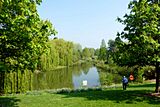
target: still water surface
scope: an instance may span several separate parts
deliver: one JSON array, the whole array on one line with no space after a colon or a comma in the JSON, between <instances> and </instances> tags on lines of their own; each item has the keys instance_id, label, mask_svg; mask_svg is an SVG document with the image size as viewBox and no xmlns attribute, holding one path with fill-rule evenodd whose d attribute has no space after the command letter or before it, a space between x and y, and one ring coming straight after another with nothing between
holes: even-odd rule
<instances>
[{"instance_id":1,"label":"still water surface","mask_svg":"<svg viewBox=\"0 0 160 107\"><path fill-rule=\"evenodd\" d=\"M34 74L33 87L34 90L49 89L67 88L77 89L82 87L82 81L87 80L87 87L96 87L101 85L100 82L99 72L98 71L96 67L91 64L84 64L80 66L78 66L67 68L51 71L49 71L37 74Z\"/></svg>"},{"instance_id":2,"label":"still water surface","mask_svg":"<svg viewBox=\"0 0 160 107\"><path fill-rule=\"evenodd\" d=\"M96 67L92 66L93 67L89 68L88 72L85 74L86 73L82 73L85 71L81 71L81 75L77 76L73 74L72 80L74 87L74 88L78 88L82 86L82 81L86 80L87 82L87 86L89 87L93 87L100 86L99 74Z\"/></svg>"}]
</instances>

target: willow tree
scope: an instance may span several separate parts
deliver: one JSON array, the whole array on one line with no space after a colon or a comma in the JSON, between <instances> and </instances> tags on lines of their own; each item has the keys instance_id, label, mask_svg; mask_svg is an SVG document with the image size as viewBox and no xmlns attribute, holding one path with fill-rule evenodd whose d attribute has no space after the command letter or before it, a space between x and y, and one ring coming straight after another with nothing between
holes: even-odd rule
<instances>
[{"instance_id":1,"label":"willow tree","mask_svg":"<svg viewBox=\"0 0 160 107\"><path fill-rule=\"evenodd\" d=\"M0 0L0 62L2 62L4 66L5 65L7 69L4 71L15 71L15 72L19 71L23 71L27 69L31 71L35 70L37 66L38 60L43 53L47 47L46 43L48 40L48 36L52 35L50 34L55 34L55 30L52 28L52 24L48 21L45 21L41 20L38 14L37 9L37 5L41 5L40 4L42 0ZM1 72L3 75L4 76L0 76L1 77L5 76L4 75L5 74Z\"/></svg>"},{"instance_id":2,"label":"willow tree","mask_svg":"<svg viewBox=\"0 0 160 107\"><path fill-rule=\"evenodd\" d=\"M154 91L158 92L159 82L160 62L160 3L159 5L158 1L148 0L138 0L140 1L133 0L128 6L129 10L130 8L130 13L125 15L123 19L118 18L118 21L123 24L125 25L125 26L124 30L120 33L118 35L117 40L119 40L118 44L119 52L118 63L122 65L127 65L131 66L138 65L140 66L151 65L155 66L156 70L156 90ZM123 42L122 43L122 38L124 41L124 39L127 41Z\"/></svg>"}]
</instances>

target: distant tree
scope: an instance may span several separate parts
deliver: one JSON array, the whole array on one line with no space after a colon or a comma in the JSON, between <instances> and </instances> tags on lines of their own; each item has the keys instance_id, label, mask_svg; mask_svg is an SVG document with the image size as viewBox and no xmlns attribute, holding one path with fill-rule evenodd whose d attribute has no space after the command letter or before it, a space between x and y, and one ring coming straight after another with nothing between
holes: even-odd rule
<instances>
[{"instance_id":1,"label":"distant tree","mask_svg":"<svg viewBox=\"0 0 160 107\"><path fill-rule=\"evenodd\" d=\"M91 54L89 50L89 48L84 48L82 52L82 56L85 60L86 59L90 58Z\"/></svg>"},{"instance_id":2,"label":"distant tree","mask_svg":"<svg viewBox=\"0 0 160 107\"><path fill-rule=\"evenodd\" d=\"M89 48L90 56L92 58L93 58L95 53L95 49L93 48Z\"/></svg>"},{"instance_id":3,"label":"distant tree","mask_svg":"<svg viewBox=\"0 0 160 107\"><path fill-rule=\"evenodd\" d=\"M113 63L113 58L117 57L115 55L115 54L117 50L116 43L114 40L109 40L108 42L107 55L107 62L109 63Z\"/></svg>"},{"instance_id":4,"label":"distant tree","mask_svg":"<svg viewBox=\"0 0 160 107\"><path fill-rule=\"evenodd\" d=\"M104 39L102 39L101 43L100 48L106 48L106 44Z\"/></svg>"},{"instance_id":5,"label":"distant tree","mask_svg":"<svg viewBox=\"0 0 160 107\"><path fill-rule=\"evenodd\" d=\"M70 66L74 64L75 63L76 63L82 59L82 52L82 48L80 44L72 43L72 42L61 39L53 39L48 42L49 49L46 53L41 56L40 63L40 68L44 71L51 69L54 69L59 66ZM85 58L88 58L89 52L90 51L87 51L83 53L84 55L86 55ZM87 50L89 50L88 47ZM84 53L88 53L86 54L84 54Z\"/></svg>"},{"instance_id":6,"label":"distant tree","mask_svg":"<svg viewBox=\"0 0 160 107\"><path fill-rule=\"evenodd\" d=\"M115 52L116 50L116 45L114 40L109 40L108 43L108 50L111 52Z\"/></svg>"},{"instance_id":7,"label":"distant tree","mask_svg":"<svg viewBox=\"0 0 160 107\"><path fill-rule=\"evenodd\" d=\"M73 62L76 62L82 59L82 46L79 44L74 43L73 46Z\"/></svg>"},{"instance_id":8,"label":"distant tree","mask_svg":"<svg viewBox=\"0 0 160 107\"><path fill-rule=\"evenodd\" d=\"M102 60L106 60L107 56L107 50L105 40L103 39L100 46L99 54L98 59Z\"/></svg>"},{"instance_id":9,"label":"distant tree","mask_svg":"<svg viewBox=\"0 0 160 107\"><path fill-rule=\"evenodd\" d=\"M98 47L95 51L95 56L97 56L98 58L99 54L100 49Z\"/></svg>"},{"instance_id":10,"label":"distant tree","mask_svg":"<svg viewBox=\"0 0 160 107\"><path fill-rule=\"evenodd\" d=\"M116 57L119 58L117 63L121 65L125 65L132 66L137 65L142 66L147 65L151 65L155 66L156 70L156 90L154 91L158 92L159 82L160 62L160 6L158 2L158 0L138 0L140 1L133 0L128 6L129 10L130 8L130 13L125 15L123 19L118 18L118 21L121 23L125 25L125 27L123 31L119 34L118 35L117 39L123 40L121 39L127 39L126 42L118 42L119 56L120 57Z\"/></svg>"}]
</instances>

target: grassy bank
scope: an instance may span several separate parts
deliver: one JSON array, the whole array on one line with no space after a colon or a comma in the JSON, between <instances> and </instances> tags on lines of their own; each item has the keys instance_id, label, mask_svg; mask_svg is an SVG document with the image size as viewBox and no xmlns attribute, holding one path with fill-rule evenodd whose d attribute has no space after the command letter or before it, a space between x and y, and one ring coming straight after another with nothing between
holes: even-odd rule
<instances>
[{"instance_id":1,"label":"grassy bank","mask_svg":"<svg viewBox=\"0 0 160 107\"><path fill-rule=\"evenodd\" d=\"M129 86L127 90L125 91L122 90L121 87L117 88L106 88L101 90L75 91L69 92L53 93L50 91L34 93L26 94L2 96L0 98L0 107L136 107L160 107L160 97L158 97L150 94L155 91L153 90L155 89L154 86L156 86L152 83L148 84L144 84L134 85L133 84Z\"/></svg>"}]
</instances>

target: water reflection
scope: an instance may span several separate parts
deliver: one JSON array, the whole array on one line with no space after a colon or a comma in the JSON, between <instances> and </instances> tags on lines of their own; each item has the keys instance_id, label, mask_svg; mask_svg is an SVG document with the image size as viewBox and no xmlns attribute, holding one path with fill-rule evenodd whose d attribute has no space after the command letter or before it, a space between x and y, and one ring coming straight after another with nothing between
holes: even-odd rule
<instances>
[{"instance_id":1,"label":"water reflection","mask_svg":"<svg viewBox=\"0 0 160 107\"><path fill-rule=\"evenodd\" d=\"M83 64L81 65L72 67L63 69L56 70L52 71L52 70L49 71L36 74L34 74L33 86L33 90L53 89L66 88L70 88L75 89L80 88L82 87L82 83L85 79L87 82L87 87L95 87L105 85L110 85L114 84L121 83L121 76L117 74L112 73L108 71L103 70L96 67L91 64Z\"/></svg>"},{"instance_id":2,"label":"water reflection","mask_svg":"<svg viewBox=\"0 0 160 107\"><path fill-rule=\"evenodd\" d=\"M42 72L44 73L35 74L34 79L33 86L33 90L39 90L46 89L50 89L65 88L63 87L68 88L73 88L72 79L72 72L70 71L66 68L65 69L61 69L52 71Z\"/></svg>"},{"instance_id":3,"label":"water reflection","mask_svg":"<svg viewBox=\"0 0 160 107\"><path fill-rule=\"evenodd\" d=\"M93 87L100 86L99 75L97 71L97 68L95 67L91 67L88 71L88 72L81 71L82 73L82 74L78 76L74 75L73 76L73 80L74 88L78 88L82 87L82 81L85 80L87 81L87 87Z\"/></svg>"},{"instance_id":4,"label":"water reflection","mask_svg":"<svg viewBox=\"0 0 160 107\"><path fill-rule=\"evenodd\" d=\"M33 86L33 90L51 89L64 88L73 88L71 89L80 88L82 86L82 82L83 80L87 80L88 84L87 83L87 87L91 87L100 86L100 84L99 75L96 67L95 67L91 64L83 64L80 66L76 66L68 68L62 69L51 71L49 71L37 74L34 74Z\"/></svg>"},{"instance_id":5,"label":"water reflection","mask_svg":"<svg viewBox=\"0 0 160 107\"><path fill-rule=\"evenodd\" d=\"M38 72L34 73L28 72L27 71L22 73L20 72L12 72L4 74L4 89L5 93L9 93L22 92L29 90L37 90L50 89L69 88L75 89L77 88L81 88L82 86L82 82L85 80L87 83L87 87L93 87L105 85L112 85L113 83L116 84L121 82L121 76L113 72L107 71L103 69L99 69L91 64L83 64L81 65L63 69L55 70L50 70L46 72ZM16 81L19 80L18 82Z\"/></svg>"}]
</instances>

